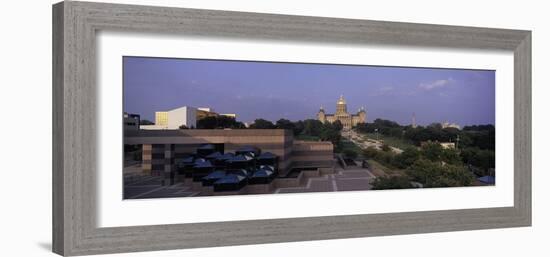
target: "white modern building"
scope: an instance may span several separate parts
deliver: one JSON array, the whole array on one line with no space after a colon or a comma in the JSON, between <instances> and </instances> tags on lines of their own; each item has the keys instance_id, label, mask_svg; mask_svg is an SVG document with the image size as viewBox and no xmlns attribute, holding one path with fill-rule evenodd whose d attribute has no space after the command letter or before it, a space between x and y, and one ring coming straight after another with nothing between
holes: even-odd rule
<instances>
[{"instance_id":1,"label":"white modern building","mask_svg":"<svg viewBox=\"0 0 550 257\"><path fill-rule=\"evenodd\" d=\"M453 128L460 129L460 125L459 125L455 123L451 123L447 121L446 121L442 123L441 124L442 128Z\"/></svg>"},{"instance_id":2,"label":"white modern building","mask_svg":"<svg viewBox=\"0 0 550 257\"><path fill-rule=\"evenodd\" d=\"M179 129L183 125L189 128L196 128L197 112L197 108L186 106L167 111L155 112L155 125L141 125L139 129L152 130L168 130Z\"/></svg>"}]
</instances>

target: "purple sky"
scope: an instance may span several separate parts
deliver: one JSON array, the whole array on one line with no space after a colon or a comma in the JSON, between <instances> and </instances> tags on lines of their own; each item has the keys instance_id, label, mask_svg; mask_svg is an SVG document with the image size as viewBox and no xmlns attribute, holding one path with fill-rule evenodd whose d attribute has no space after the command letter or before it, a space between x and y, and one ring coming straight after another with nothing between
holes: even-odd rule
<instances>
[{"instance_id":1,"label":"purple sky","mask_svg":"<svg viewBox=\"0 0 550 257\"><path fill-rule=\"evenodd\" d=\"M257 118L263 118L274 121L283 118L294 120L314 118L321 105L327 113L334 113L336 101L342 93L348 104L348 111L354 113L362 106L366 106L368 123L377 118L393 120L405 125L410 124L412 112L416 113L417 124L422 125L446 121L457 123L462 126L476 124L495 124L495 71L363 66L227 61L129 57L124 57L124 111L141 115L142 119L154 120L154 112L173 109L181 106L210 107L219 113L236 113L239 121L250 122Z\"/></svg>"}]
</instances>

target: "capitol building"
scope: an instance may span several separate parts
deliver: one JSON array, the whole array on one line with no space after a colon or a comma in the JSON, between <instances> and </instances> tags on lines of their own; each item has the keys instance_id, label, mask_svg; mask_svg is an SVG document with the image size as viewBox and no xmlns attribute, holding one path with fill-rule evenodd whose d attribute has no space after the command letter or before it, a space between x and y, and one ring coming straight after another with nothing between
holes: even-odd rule
<instances>
[{"instance_id":1,"label":"capitol building","mask_svg":"<svg viewBox=\"0 0 550 257\"><path fill-rule=\"evenodd\" d=\"M365 108L361 107L356 114L351 114L347 112L347 104L342 94L336 104L336 112L333 114L329 114L325 113L325 110L321 107L317 115L319 121L323 122L328 122L332 123L339 120L343 126L344 129L350 129L355 126L359 123L366 123L367 117Z\"/></svg>"}]
</instances>

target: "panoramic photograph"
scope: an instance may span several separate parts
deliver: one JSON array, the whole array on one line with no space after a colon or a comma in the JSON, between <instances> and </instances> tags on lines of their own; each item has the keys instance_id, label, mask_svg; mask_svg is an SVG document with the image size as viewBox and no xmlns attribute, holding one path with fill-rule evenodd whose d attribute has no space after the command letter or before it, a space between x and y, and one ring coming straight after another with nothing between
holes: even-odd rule
<instances>
[{"instance_id":1,"label":"panoramic photograph","mask_svg":"<svg viewBox=\"0 0 550 257\"><path fill-rule=\"evenodd\" d=\"M126 56L122 58L123 70L123 199L140 199L207 196L248 195L403 189L491 186L496 184L495 163L495 70L485 70L328 64L169 58Z\"/></svg>"}]
</instances>

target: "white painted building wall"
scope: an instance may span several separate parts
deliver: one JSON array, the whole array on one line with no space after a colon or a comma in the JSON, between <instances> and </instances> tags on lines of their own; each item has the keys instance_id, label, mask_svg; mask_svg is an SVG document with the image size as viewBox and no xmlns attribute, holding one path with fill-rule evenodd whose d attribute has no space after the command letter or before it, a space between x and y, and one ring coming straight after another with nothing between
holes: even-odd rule
<instances>
[{"instance_id":1,"label":"white painted building wall","mask_svg":"<svg viewBox=\"0 0 550 257\"><path fill-rule=\"evenodd\" d=\"M180 126L183 125L187 126L189 128L196 128L197 108L186 106L184 106L179 108L167 111L168 115L167 121L168 121L167 125L141 125L139 129L146 130L170 130L179 129Z\"/></svg>"},{"instance_id":2,"label":"white painted building wall","mask_svg":"<svg viewBox=\"0 0 550 257\"><path fill-rule=\"evenodd\" d=\"M193 107L186 106L168 111L168 128L166 129L179 129L180 126L183 125L187 126L189 128L194 127L192 128L196 128L196 117L197 109Z\"/></svg>"}]
</instances>

